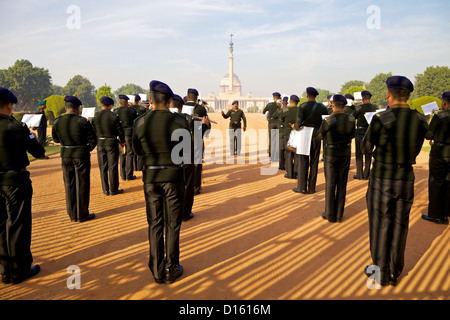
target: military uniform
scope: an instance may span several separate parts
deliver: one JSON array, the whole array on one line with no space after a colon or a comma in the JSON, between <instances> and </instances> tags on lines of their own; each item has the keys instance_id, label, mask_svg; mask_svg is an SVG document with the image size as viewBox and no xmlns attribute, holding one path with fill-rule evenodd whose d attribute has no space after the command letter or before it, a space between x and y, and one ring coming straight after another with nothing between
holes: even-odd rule
<instances>
[{"instance_id":1,"label":"military uniform","mask_svg":"<svg viewBox=\"0 0 450 320\"><path fill-rule=\"evenodd\" d=\"M278 119L273 118L273 116L278 109L280 109L276 102L271 102L264 108L263 113L264 115L267 111L268 113L268 119L269 141L269 156L272 162L273 161L278 161L278 148L275 138L276 140L276 133L278 132L279 126L280 123Z\"/></svg>"},{"instance_id":2,"label":"military uniform","mask_svg":"<svg viewBox=\"0 0 450 320\"><path fill-rule=\"evenodd\" d=\"M417 156L420 152L428 129L428 125L425 117L414 110L409 109L409 105L392 105L385 111L375 115L361 144L362 152L367 155L373 152L374 161L369 180L369 184L366 196L369 220L370 249L373 263L380 268L380 279L382 285L395 284L404 267L404 254L409 224L409 214L414 200L414 178L413 165ZM411 93L414 89L410 80L404 77L397 76L388 78L387 83L388 88L407 88Z\"/></svg>"},{"instance_id":3,"label":"military uniform","mask_svg":"<svg viewBox=\"0 0 450 320\"><path fill-rule=\"evenodd\" d=\"M90 219L89 209L90 193L90 172L91 168L90 153L97 145L97 138L91 123L84 118L74 113L68 113L55 119L52 129L53 140L57 143L61 143L61 149L62 167L66 197L66 208L71 221L77 221L82 222Z\"/></svg>"},{"instance_id":4,"label":"military uniform","mask_svg":"<svg viewBox=\"0 0 450 320\"><path fill-rule=\"evenodd\" d=\"M296 192L313 194L315 191L316 185L321 143L320 141L316 139L317 132L322 122L322 115L329 115L326 107L322 104L314 101L310 101L303 104L299 107L295 126L297 130L301 127L314 127L311 143L310 154L309 156L301 155L295 155L298 159L298 187L294 191Z\"/></svg>"},{"instance_id":5,"label":"military uniform","mask_svg":"<svg viewBox=\"0 0 450 320\"><path fill-rule=\"evenodd\" d=\"M45 146L47 134L47 119L45 114L45 110L41 110L35 113L38 114L42 114L42 117L38 127L36 128L37 130L37 139L40 145L41 144L44 148Z\"/></svg>"},{"instance_id":6,"label":"military uniform","mask_svg":"<svg viewBox=\"0 0 450 320\"><path fill-rule=\"evenodd\" d=\"M279 147L278 151L279 159L279 170L286 170L286 147L287 141L285 135L285 125L283 120L282 119L283 114L288 111L288 107L285 107L283 103L283 106L280 108L274 113L273 118L278 120L279 122L279 141L278 145Z\"/></svg>"},{"instance_id":7,"label":"military uniform","mask_svg":"<svg viewBox=\"0 0 450 320\"><path fill-rule=\"evenodd\" d=\"M142 171L143 167L143 164L142 157L135 154L134 159L134 170L137 171ZM146 113L147 111L148 110L139 104L140 103L136 103L132 105L132 108L134 108L137 114L137 118L138 117ZM139 102L141 99L139 95L135 95L135 102ZM136 98L139 97L139 99Z\"/></svg>"},{"instance_id":8,"label":"military uniform","mask_svg":"<svg viewBox=\"0 0 450 320\"><path fill-rule=\"evenodd\" d=\"M429 175L428 190L429 196L428 217L439 223L448 223L448 218L450 215L450 108L444 111L441 111L434 115L430 123L428 132L425 139L433 141L430 154L429 163Z\"/></svg>"},{"instance_id":9,"label":"military uniform","mask_svg":"<svg viewBox=\"0 0 450 320\"><path fill-rule=\"evenodd\" d=\"M288 150L287 145L292 129L291 125L294 124L297 118L298 111L298 107L294 106L295 107L290 106L280 115L280 120L283 124L283 146L285 150L285 165L286 173L285 177L289 179L295 179L297 176L297 170L295 152Z\"/></svg>"},{"instance_id":10,"label":"military uniform","mask_svg":"<svg viewBox=\"0 0 450 320\"><path fill-rule=\"evenodd\" d=\"M357 106L353 114L357 122L357 127L355 139L355 146L356 170L356 178L362 180L367 180L369 177L372 158L370 154L363 155L361 151L361 142L367 131L369 125L365 117L365 113L370 112L374 112L378 109L375 105L368 103Z\"/></svg>"},{"instance_id":11,"label":"military uniform","mask_svg":"<svg viewBox=\"0 0 450 320\"><path fill-rule=\"evenodd\" d=\"M120 120L116 114L109 110L102 110L95 115L92 121L92 124L96 132L98 141L97 146L97 154L103 193L107 195L113 195L119 193L119 173L118 164L120 152L119 143L126 143L125 134Z\"/></svg>"},{"instance_id":12,"label":"military uniform","mask_svg":"<svg viewBox=\"0 0 450 320\"><path fill-rule=\"evenodd\" d=\"M176 277L181 275L182 268L179 264L179 237L182 218L183 202L185 187L183 167L174 163L171 156L172 149L180 142L171 140L172 133L178 129L189 130L186 119L179 115L166 110L154 110L141 117L135 122L133 132L133 145L136 153L143 156L144 164L143 179L149 229L150 255L149 266L157 283L172 283ZM150 86L150 92L162 92L166 95L174 95L168 86L158 81L151 81Z\"/></svg>"},{"instance_id":13,"label":"military uniform","mask_svg":"<svg viewBox=\"0 0 450 320\"><path fill-rule=\"evenodd\" d=\"M132 141L132 136L133 124L138 115L135 109L131 107L126 106L122 106L113 110L118 116L124 129L126 142L125 153L122 152L120 156L120 164L121 168L120 173L122 180L134 180L134 161L135 155L133 150Z\"/></svg>"},{"instance_id":14,"label":"military uniform","mask_svg":"<svg viewBox=\"0 0 450 320\"><path fill-rule=\"evenodd\" d=\"M229 132L230 140L230 155L240 155L241 151L241 136L242 132L241 125L241 121L245 122L244 123L244 127L247 127L247 121L243 110L239 109L238 110L230 109L226 114L222 114L223 118L227 119L230 118Z\"/></svg>"},{"instance_id":15,"label":"military uniform","mask_svg":"<svg viewBox=\"0 0 450 320\"><path fill-rule=\"evenodd\" d=\"M37 141L34 136L25 125L17 121L14 117L0 114L0 274L2 274L2 283L8 283L12 280L15 284L26 278L29 273L33 260L32 254L30 249L32 222L31 204L33 191L29 172L25 169L29 164L27 151L36 158L42 158L46 151ZM18 103L14 95L8 90L0 87L0 100L5 102Z\"/></svg>"},{"instance_id":16,"label":"military uniform","mask_svg":"<svg viewBox=\"0 0 450 320\"><path fill-rule=\"evenodd\" d=\"M355 121L354 117L343 112L335 112L326 119L322 124L317 134L317 138L325 141L325 148L324 152L326 184L325 199L325 218L330 222L341 222L344 211L348 174L350 165L351 149L351 142L355 135Z\"/></svg>"}]
</instances>

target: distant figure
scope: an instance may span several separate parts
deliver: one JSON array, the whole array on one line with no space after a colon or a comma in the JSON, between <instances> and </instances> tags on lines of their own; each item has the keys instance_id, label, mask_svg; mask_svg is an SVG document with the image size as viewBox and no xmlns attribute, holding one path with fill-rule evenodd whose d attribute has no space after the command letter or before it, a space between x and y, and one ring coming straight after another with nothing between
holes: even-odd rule
<instances>
[{"instance_id":1,"label":"distant figure","mask_svg":"<svg viewBox=\"0 0 450 320\"><path fill-rule=\"evenodd\" d=\"M409 216L414 197L414 175L413 166L416 162L416 157L420 153L428 127L426 119L423 115L411 109L407 103L414 89L412 82L404 76L395 76L387 79L387 100L389 108L385 111L375 115L361 143L362 154L373 154L374 161L370 176L366 199L369 221L370 248L373 264L380 268L380 280L381 286L396 285L404 266L404 254L409 225ZM366 266L365 272L368 277L372 276Z\"/></svg>"},{"instance_id":2,"label":"distant figure","mask_svg":"<svg viewBox=\"0 0 450 320\"><path fill-rule=\"evenodd\" d=\"M450 215L450 92L445 92L442 97L442 110L434 115L430 123L428 132L425 139L430 140L431 148L429 163L429 176L428 189L429 197L428 214L423 214L421 218L439 224L448 224L448 218Z\"/></svg>"},{"instance_id":3,"label":"distant figure","mask_svg":"<svg viewBox=\"0 0 450 320\"><path fill-rule=\"evenodd\" d=\"M47 134L47 119L45 113L46 106L46 102L45 100L38 102L39 109L40 110L36 112L37 115L42 114L41 120L38 127L32 129L37 131L37 141L45 148L46 144ZM45 156L41 159L49 159L49 157Z\"/></svg>"},{"instance_id":4,"label":"distant figure","mask_svg":"<svg viewBox=\"0 0 450 320\"><path fill-rule=\"evenodd\" d=\"M281 103L278 103L280 100L276 103L281 107L273 114L273 118L278 120L279 122L279 141L278 146L279 146L278 150L279 160L279 170L285 170L286 146L284 142L285 140L284 131L285 133L284 123L281 118L281 117L283 113L288 111L288 108L287 103L289 99L289 97L283 97Z\"/></svg>"},{"instance_id":5,"label":"distant figure","mask_svg":"<svg viewBox=\"0 0 450 320\"><path fill-rule=\"evenodd\" d=\"M263 110L263 114L268 113L268 120L269 142L269 146L268 150L269 156L271 161L274 162L278 161L278 148L277 144L278 140L275 140L279 127L279 120L272 117L280 107L277 103L278 100L281 99L281 94L278 92L274 92L272 95L274 101L267 104Z\"/></svg>"},{"instance_id":6,"label":"distant figure","mask_svg":"<svg viewBox=\"0 0 450 320\"><path fill-rule=\"evenodd\" d=\"M298 110L298 104L300 100L297 95L291 95L289 103L289 107L281 114L280 119L281 123L283 123L283 149L285 149L285 167L286 173L283 177L290 179L297 179L298 170L297 169L298 167L296 161L295 152L291 151L288 147L288 143L292 130L292 126L295 122L297 118Z\"/></svg>"},{"instance_id":7,"label":"distant figure","mask_svg":"<svg viewBox=\"0 0 450 320\"><path fill-rule=\"evenodd\" d=\"M245 132L247 128L247 121L243 110L239 109L239 102L235 100L232 104L233 108L229 110L226 114L222 111L222 115L224 119L230 118L229 132L230 140L230 156L236 155L240 156L241 152L241 134L242 130L241 125L241 120L244 123L243 130Z\"/></svg>"},{"instance_id":8,"label":"distant figure","mask_svg":"<svg viewBox=\"0 0 450 320\"><path fill-rule=\"evenodd\" d=\"M139 94L136 94L135 96L135 100L132 106L135 110L138 116L138 117L146 113L147 109L140 105L141 101L141 98ZM142 157L135 154L134 157L134 171L142 171L143 169L143 164Z\"/></svg>"},{"instance_id":9,"label":"distant figure","mask_svg":"<svg viewBox=\"0 0 450 320\"><path fill-rule=\"evenodd\" d=\"M354 104L354 100L355 100L354 96L350 94L346 94L345 97L347 99L352 101L351 104L346 106L344 110L345 113L352 114L355 112L356 108Z\"/></svg>"}]
</instances>

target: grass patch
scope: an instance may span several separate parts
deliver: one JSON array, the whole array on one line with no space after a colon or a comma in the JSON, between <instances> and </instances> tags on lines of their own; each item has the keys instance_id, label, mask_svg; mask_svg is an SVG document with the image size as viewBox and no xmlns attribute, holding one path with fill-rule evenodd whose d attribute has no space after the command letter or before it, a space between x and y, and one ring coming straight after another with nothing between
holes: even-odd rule
<instances>
[{"instance_id":1,"label":"grass patch","mask_svg":"<svg viewBox=\"0 0 450 320\"><path fill-rule=\"evenodd\" d=\"M45 148L47 157L48 156L55 155L60 153L60 148L62 148L58 145L56 146L46 146ZM37 160L31 154L27 153L29 161L32 161Z\"/></svg>"}]
</instances>

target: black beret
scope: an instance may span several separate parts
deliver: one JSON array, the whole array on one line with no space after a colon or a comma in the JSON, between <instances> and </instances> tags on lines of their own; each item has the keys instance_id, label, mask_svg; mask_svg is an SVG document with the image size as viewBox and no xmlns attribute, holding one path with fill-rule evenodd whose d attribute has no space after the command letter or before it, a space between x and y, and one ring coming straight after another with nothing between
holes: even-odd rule
<instances>
[{"instance_id":1,"label":"black beret","mask_svg":"<svg viewBox=\"0 0 450 320\"><path fill-rule=\"evenodd\" d=\"M284 96L282 100L285 102L288 102L289 98L290 97L285 96L285 98Z\"/></svg>"},{"instance_id":2,"label":"black beret","mask_svg":"<svg viewBox=\"0 0 450 320\"><path fill-rule=\"evenodd\" d=\"M238 104L240 103L236 100L234 101L233 101L232 105Z\"/></svg>"},{"instance_id":3,"label":"black beret","mask_svg":"<svg viewBox=\"0 0 450 320\"><path fill-rule=\"evenodd\" d=\"M72 104L78 105L82 105L82 103L77 97L73 96L65 96L64 101L74 103Z\"/></svg>"},{"instance_id":4,"label":"black beret","mask_svg":"<svg viewBox=\"0 0 450 320\"><path fill-rule=\"evenodd\" d=\"M308 95L313 96L318 96L319 94L319 93L316 89L312 87L308 87L307 89L306 87L306 91Z\"/></svg>"},{"instance_id":5,"label":"black beret","mask_svg":"<svg viewBox=\"0 0 450 320\"><path fill-rule=\"evenodd\" d=\"M331 99L332 95L327 95L327 100Z\"/></svg>"},{"instance_id":6,"label":"black beret","mask_svg":"<svg viewBox=\"0 0 450 320\"><path fill-rule=\"evenodd\" d=\"M105 96L100 99L100 103L104 105L114 105L114 100L112 98Z\"/></svg>"},{"instance_id":7,"label":"black beret","mask_svg":"<svg viewBox=\"0 0 450 320\"><path fill-rule=\"evenodd\" d=\"M130 98L126 95L119 95L119 99L123 99L128 101L129 99Z\"/></svg>"},{"instance_id":8,"label":"black beret","mask_svg":"<svg viewBox=\"0 0 450 320\"><path fill-rule=\"evenodd\" d=\"M354 96L350 94L345 94L345 98L348 99L355 100Z\"/></svg>"},{"instance_id":9,"label":"black beret","mask_svg":"<svg viewBox=\"0 0 450 320\"><path fill-rule=\"evenodd\" d=\"M279 92L275 92L271 95L274 96L281 97L281 94Z\"/></svg>"},{"instance_id":10,"label":"black beret","mask_svg":"<svg viewBox=\"0 0 450 320\"><path fill-rule=\"evenodd\" d=\"M347 98L342 95L338 94L333 96L333 102L336 103L347 104Z\"/></svg>"},{"instance_id":11,"label":"black beret","mask_svg":"<svg viewBox=\"0 0 450 320\"><path fill-rule=\"evenodd\" d=\"M135 101L140 101L141 99L141 97L137 94L135 94Z\"/></svg>"},{"instance_id":12,"label":"black beret","mask_svg":"<svg viewBox=\"0 0 450 320\"><path fill-rule=\"evenodd\" d=\"M299 102L300 100L298 96L296 95L291 95L290 98L290 100Z\"/></svg>"},{"instance_id":13,"label":"black beret","mask_svg":"<svg viewBox=\"0 0 450 320\"><path fill-rule=\"evenodd\" d=\"M166 84L162 82L155 80L154 80L150 82L150 92L156 92L161 93L167 96L172 97L174 96L173 92L170 87Z\"/></svg>"},{"instance_id":14,"label":"black beret","mask_svg":"<svg viewBox=\"0 0 450 320\"><path fill-rule=\"evenodd\" d=\"M197 90L193 88L189 88L187 92L189 94L193 94L197 96L199 95L199 94L198 90Z\"/></svg>"},{"instance_id":15,"label":"black beret","mask_svg":"<svg viewBox=\"0 0 450 320\"><path fill-rule=\"evenodd\" d=\"M174 94L172 100L175 100L181 102L183 105L184 103L184 101L182 97L178 95Z\"/></svg>"},{"instance_id":16,"label":"black beret","mask_svg":"<svg viewBox=\"0 0 450 320\"><path fill-rule=\"evenodd\" d=\"M410 92L413 92L414 90L414 86L412 82L407 78L403 76L392 76L387 79L386 84L388 88L401 88L406 89Z\"/></svg>"},{"instance_id":17,"label":"black beret","mask_svg":"<svg viewBox=\"0 0 450 320\"><path fill-rule=\"evenodd\" d=\"M361 96L368 96L372 97L372 94L368 91L362 91L361 94Z\"/></svg>"},{"instance_id":18,"label":"black beret","mask_svg":"<svg viewBox=\"0 0 450 320\"><path fill-rule=\"evenodd\" d=\"M9 103L17 104L18 101L15 95L9 90L3 87L0 87L0 100L4 102Z\"/></svg>"},{"instance_id":19,"label":"black beret","mask_svg":"<svg viewBox=\"0 0 450 320\"><path fill-rule=\"evenodd\" d=\"M442 99L443 100L450 100L450 92L445 92L444 94L443 92Z\"/></svg>"}]
</instances>

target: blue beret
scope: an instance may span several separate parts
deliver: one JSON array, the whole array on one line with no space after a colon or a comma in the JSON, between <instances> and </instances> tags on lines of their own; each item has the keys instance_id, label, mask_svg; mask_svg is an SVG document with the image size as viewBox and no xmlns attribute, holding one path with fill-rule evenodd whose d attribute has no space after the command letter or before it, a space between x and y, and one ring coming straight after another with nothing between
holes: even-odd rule
<instances>
[{"instance_id":1,"label":"blue beret","mask_svg":"<svg viewBox=\"0 0 450 320\"><path fill-rule=\"evenodd\" d=\"M195 89L191 88L189 89L188 89L187 93L189 94L193 94L198 96L199 94L199 92Z\"/></svg>"},{"instance_id":2,"label":"blue beret","mask_svg":"<svg viewBox=\"0 0 450 320\"><path fill-rule=\"evenodd\" d=\"M15 95L9 90L3 87L0 87L0 100L7 103L11 103L16 104L18 101Z\"/></svg>"},{"instance_id":3,"label":"blue beret","mask_svg":"<svg viewBox=\"0 0 450 320\"><path fill-rule=\"evenodd\" d=\"M282 97L281 96L281 94L279 92L275 92L271 95L274 96Z\"/></svg>"},{"instance_id":4,"label":"blue beret","mask_svg":"<svg viewBox=\"0 0 450 320\"><path fill-rule=\"evenodd\" d=\"M299 102L300 100L298 96L296 95L291 95L290 98L290 100Z\"/></svg>"},{"instance_id":5,"label":"blue beret","mask_svg":"<svg viewBox=\"0 0 450 320\"><path fill-rule=\"evenodd\" d=\"M184 104L184 101L182 97L178 95L174 94L172 99L180 102L183 104Z\"/></svg>"},{"instance_id":6,"label":"blue beret","mask_svg":"<svg viewBox=\"0 0 450 320\"><path fill-rule=\"evenodd\" d=\"M442 99L445 100L450 100L450 92L445 92L444 94L443 92Z\"/></svg>"},{"instance_id":7,"label":"blue beret","mask_svg":"<svg viewBox=\"0 0 450 320\"><path fill-rule=\"evenodd\" d=\"M236 100L234 101L233 101L232 105L238 104L240 103Z\"/></svg>"},{"instance_id":8,"label":"blue beret","mask_svg":"<svg viewBox=\"0 0 450 320\"><path fill-rule=\"evenodd\" d=\"M290 97L285 96L285 98L284 96L282 100L285 102L288 102L289 98Z\"/></svg>"},{"instance_id":9,"label":"blue beret","mask_svg":"<svg viewBox=\"0 0 450 320\"><path fill-rule=\"evenodd\" d=\"M313 96L318 96L319 94L319 93L316 89L312 87L308 87L307 89L306 87L306 91L308 95Z\"/></svg>"},{"instance_id":10,"label":"blue beret","mask_svg":"<svg viewBox=\"0 0 450 320\"><path fill-rule=\"evenodd\" d=\"M105 96L100 99L100 103L104 105L114 105L114 100L112 98Z\"/></svg>"},{"instance_id":11,"label":"blue beret","mask_svg":"<svg viewBox=\"0 0 450 320\"><path fill-rule=\"evenodd\" d=\"M174 96L173 92L170 87L166 84L162 82L155 80L154 80L150 82L150 92L154 92L161 93L167 96L172 97Z\"/></svg>"},{"instance_id":12,"label":"blue beret","mask_svg":"<svg viewBox=\"0 0 450 320\"><path fill-rule=\"evenodd\" d=\"M361 96L366 96L367 95L371 97L372 97L372 94L368 91L362 91L361 94Z\"/></svg>"},{"instance_id":13,"label":"blue beret","mask_svg":"<svg viewBox=\"0 0 450 320\"><path fill-rule=\"evenodd\" d=\"M333 96L333 102L336 103L347 104L347 98L342 95L338 94Z\"/></svg>"},{"instance_id":14,"label":"blue beret","mask_svg":"<svg viewBox=\"0 0 450 320\"><path fill-rule=\"evenodd\" d=\"M140 94L135 94L135 101L140 101L141 99L142 98L138 95Z\"/></svg>"},{"instance_id":15,"label":"blue beret","mask_svg":"<svg viewBox=\"0 0 450 320\"><path fill-rule=\"evenodd\" d=\"M413 92L414 90L414 86L412 82L407 78L403 76L391 76L393 77L389 77L386 82L388 88L401 88L406 89L410 92Z\"/></svg>"},{"instance_id":16,"label":"blue beret","mask_svg":"<svg viewBox=\"0 0 450 320\"><path fill-rule=\"evenodd\" d=\"M350 94L345 94L345 98L348 99L355 100L354 96Z\"/></svg>"},{"instance_id":17,"label":"blue beret","mask_svg":"<svg viewBox=\"0 0 450 320\"><path fill-rule=\"evenodd\" d=\"M123 99L128 101L129 99L130 98L126 95L119 95L119 99Z\"/></svg>"},{"instance_id":18,"label":"blue beret","mask_svg":"<svg viewBox=\"0 0 450 320\"><path fill-rule=\"evenodd\" d=\"M73 96L65 96L64 101L73 103L74 104L78 105L82 105L82 103L77 97Z\"/></svg>"}]
</instances>

